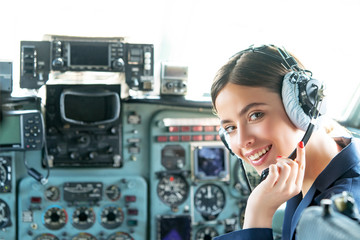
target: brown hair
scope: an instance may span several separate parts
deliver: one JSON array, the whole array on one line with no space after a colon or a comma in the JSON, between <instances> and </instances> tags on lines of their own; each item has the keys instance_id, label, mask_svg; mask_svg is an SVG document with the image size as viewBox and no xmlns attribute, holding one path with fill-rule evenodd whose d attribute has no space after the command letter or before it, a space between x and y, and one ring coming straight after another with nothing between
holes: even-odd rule
<instances>
[{"instance_id":1,"label":"brown hair","mask_svg":"<svg viewBox=\"0 0 360 240\"><path fill-rule=\"evenodd\" d=\"M259 51L247 50L242 51L235 55L223 66L218 71L211 87L211 97L214 110L216 111L215 102L217 96L227 83L231 83L240 85L258 87L264 87L272 91L277 93L281 96L282 84L283 78L288 71L283 65L282 57L278 52L277 48L272 46L264 46ZM303 67L301 63L293 56L297 61L299 66Z\"/></svg>"}]
</instances>

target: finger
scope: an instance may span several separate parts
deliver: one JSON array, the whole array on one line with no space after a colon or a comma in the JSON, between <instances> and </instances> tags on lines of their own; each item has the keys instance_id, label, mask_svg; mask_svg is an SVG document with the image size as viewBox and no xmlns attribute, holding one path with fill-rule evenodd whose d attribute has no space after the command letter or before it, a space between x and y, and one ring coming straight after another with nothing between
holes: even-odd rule
<instances>
[{"instance_id":1,"label":"finger","mask_svg":"<svg viewBox=\"0 0 360 240\"><path fill-rule=\"evenodd\" d=\"M294 184L296 181L298 173L298 164L297 162L287 158L280 158L282 159L277 159L277 161L287 165L290 167L290 172L288 178L286 179L286 183L289 183Z\"/></svg>"},{"instance_id":2,"label":"finger","mask_svg":"<svg viewBox=\"0 0 360 240\"><path fill-rule=\"evenodd\" d=\"M269 167L269 174L267 178L268 185L269 184L271 185L269 186L274 186L278 180L279 174L278 168L277 168L276 164L271 164Z\"/></svg>"},{"instance_id":3,"label":"finger","mask_svg":"<svg viewBox=\"0 0 360 240\"><path fill-rule=\"evenodd\" d=\"M299 166L298 168L298 172L296 181L296 185L301 186L304 176L306 162L305 153L305 148L303 143L302 141L298 143L297 150L297 156L296 160Z\"/></svg>"},{"instance_id":4,"label":"finger","mask_svg":"<svg viewBox=\"0 0 360 240\"><path fill-rule=\"evenodd\" d=\"M282 189L285 186L288 179L291 171L291 167L286 163L282 161L278 161L276 165L279 169L279 173L278 182L276 184L277 187Z\"/></svg>"}]
</instances>

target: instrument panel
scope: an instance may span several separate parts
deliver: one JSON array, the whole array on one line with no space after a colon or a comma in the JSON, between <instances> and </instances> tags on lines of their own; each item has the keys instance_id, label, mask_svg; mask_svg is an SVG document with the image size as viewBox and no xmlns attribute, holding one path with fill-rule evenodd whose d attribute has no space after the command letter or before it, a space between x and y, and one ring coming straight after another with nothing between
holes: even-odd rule
<instances>
[{"instance_id":1,"label":"instrument panel","mask_svg":"<svg viewBox=\"0 0 360 240\"><path fill-rule=\"evenodd\" d=\"M151 100L143 99L130 99L122 102L121 107L121 167L93 166L70 167L52 166L46 184L42 184L27 174L28 167L36 169L42 174L46 174L43 152L39 150L27 151L8 151L0 153L0 224L3 230L0 234L0 239L43 240L154 240L179 239L184 240L205 240L233 230L241 229L244 211L249 190L245 183L242 170L237 159L231 156L218 137L218 119L213 115L210 104L206 102L175 102L167 102L160 99ZM255 172L251 178L256 181ZM26 168L24 162L28 164Z\"/></svg>"}]
</instances>

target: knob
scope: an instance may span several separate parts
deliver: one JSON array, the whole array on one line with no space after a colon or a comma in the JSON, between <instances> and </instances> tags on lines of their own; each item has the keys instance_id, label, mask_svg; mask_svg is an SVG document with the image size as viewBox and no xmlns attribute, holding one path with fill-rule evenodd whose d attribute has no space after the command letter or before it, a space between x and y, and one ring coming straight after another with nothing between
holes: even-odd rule
<instances>
[{"instance_id":1,"label":"knob","mask_svg":"<svg viewBox=\"0 0 360 240\"><path fill-rule=\"evenodd\" d=\"M70 153L70 157L71 159L75 159L79 158L79 153L75 152L71 152L73 153Z\"/></svg>"},{"instance_id":2,"label":"knob","mask_svg":"<svg viewBox=\"0 0 360 240\"><path fill-rule=\"evenodd\" d=\"M56 68L60 68L64 66L64 62L62 58L55 58L52 62L52 66Z\"/></svg>"},{"instance_id":3,"label":"knob","mask_svg":"<svg viewBox=\"0 0 360 240\"><path fill-rule=\"evenodd\" d=\"M119 59L114 60L112 64L112 65L115 70L124 71L124 65L125 67L124 60L121 58L117 58Z\"/></svg>"},{"instance_id":4,"label":"knob","mask_svg":"<svg viewBox=\"0 0 360 240\"><path fill-rule=\"evenodd\" d=\"M98 153L96 152L90 152L89 155L90 159L95 159L98 155Z\"/></svg>"}]
</instances>

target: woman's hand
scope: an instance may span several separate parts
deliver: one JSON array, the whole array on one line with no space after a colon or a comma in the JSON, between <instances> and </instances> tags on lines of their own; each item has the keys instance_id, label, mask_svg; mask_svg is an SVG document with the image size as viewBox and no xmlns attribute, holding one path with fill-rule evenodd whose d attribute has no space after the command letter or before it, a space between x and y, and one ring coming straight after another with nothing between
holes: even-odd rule
<instances>
[{"instance_id":1,"label":"woman's hand","mask_svg":"<svg viewBox=\"0 0 360 240\"><path fill-rule=\"evenodd\" d=\"M249 196L245 212L244 224L243 228L272 228L272 219L275 212L280 206L280 205L301 192L303 182L305 167L305 151L303 142L300 142L297 147L297 157L294 161L288 158L282 157L277 157L277 163L269 165L269 174L266 179L257 186Z\"/></svg>"}]
</instances>

